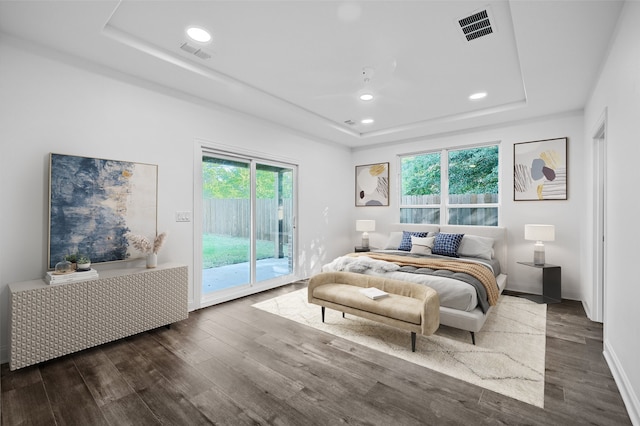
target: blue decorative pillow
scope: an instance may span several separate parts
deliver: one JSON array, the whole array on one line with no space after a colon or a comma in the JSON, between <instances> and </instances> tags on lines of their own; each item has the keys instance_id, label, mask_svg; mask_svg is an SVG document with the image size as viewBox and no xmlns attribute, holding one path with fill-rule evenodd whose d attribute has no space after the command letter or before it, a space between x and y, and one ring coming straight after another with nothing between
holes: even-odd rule
<instances>
[{"instance_id":1,"label":"blue decorative pillow","mask_svg":"<svg viewBox=\"0 0 640 426\"><path fill-rule=\"evenodd\" d=\"M432 253L451 257L458 257L457 252L463 237L465 235L463 234L438 233L435 237L435 241L434 246L432 249Z\"/></svg>"},{"instance_id":2,"label":"blue decorative pillow","mask_svg":"<svg viewBox=\"0 0 640 426\"><path fill-rule=\"evenodd\" d=\"M403 234L401 242L397 250L410 251L412 247L411 236L413 236L423 238L428 236L428 232L415 232L403 231Z\"/></svg>"}]
</instances>

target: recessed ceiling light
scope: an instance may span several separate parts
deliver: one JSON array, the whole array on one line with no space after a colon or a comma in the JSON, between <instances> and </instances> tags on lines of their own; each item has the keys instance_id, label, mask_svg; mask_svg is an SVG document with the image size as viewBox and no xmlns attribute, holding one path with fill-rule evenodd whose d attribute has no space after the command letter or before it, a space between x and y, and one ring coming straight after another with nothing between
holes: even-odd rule
<instances>
[{"instance_id":1,"label":"recessed ceiling light","mask_svg":"<svg viewBox=\"0 0 640 426\"><path fill-rule=\"evenodd\" d=\"M373 94L369 93L364 93L359 96L360 101L361 100L364 101L368 101L373 100L374 97Z\"/></svg>"},{"instance_id":2,"label":"recessed ceiling light","mask_svg":"<svg viewBox=\"0 0 640 426\"><path fill-rule=\"evenodd\" d=\"M187 30L187 35L193 40L198 42L205 43L209 42L212 38L210 33L204 29L197 27L188 27Z\"/></svg>"},{"instance_id":3,"label":"recessed ceiling light","mask_svg":"<svg viewBox=\"0 0 640 426\"><path fill-rule=\"evenodd\" d=\"M374 123L374 119L370 118L364 118L366 119L362 119L361 122L363 124L370 124Z\"/></svg>"},{"instance_id":4,"label":"recessed ceiling light","mask_svg":"<svg viewBox=\"0 0 640 426\"><path fill-rule=\"evenodd\" d=\"M469 98L471 100L477 100L485 98L487 95L487 93L485 92L480 92L470 95Z\"/></svg>"}]
</instances>

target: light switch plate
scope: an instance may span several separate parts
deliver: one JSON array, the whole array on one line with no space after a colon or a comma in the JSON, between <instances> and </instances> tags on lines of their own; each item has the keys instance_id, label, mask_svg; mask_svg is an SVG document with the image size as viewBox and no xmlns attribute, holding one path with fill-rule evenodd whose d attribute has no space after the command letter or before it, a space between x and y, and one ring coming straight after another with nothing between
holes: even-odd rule
<instances>
[{"instance_id":1,"label":"light switch plate","mask_svg":"<svg viewBox=\"0 0 640 426\"><path fill-rule=\"evenodd\" d=\"M176 222L191 222L191 212L189 211L177 211L175 217Z\"/></svg>"}]
</instances>

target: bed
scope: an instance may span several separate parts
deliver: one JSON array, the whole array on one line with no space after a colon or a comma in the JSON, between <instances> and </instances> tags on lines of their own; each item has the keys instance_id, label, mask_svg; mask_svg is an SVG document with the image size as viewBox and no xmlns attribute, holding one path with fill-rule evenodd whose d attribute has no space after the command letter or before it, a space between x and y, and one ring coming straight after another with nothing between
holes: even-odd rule
<instances>
[{"instance_id":1,"label":"bed","mask_svg":"<svg viewBox=\"0 0 640 426\"><path fill-rule=\"evenodd\" d=\"M472 341L475 345L475 333L481 330L497 299L507 285L507 260L506 229L501 227L461 226L445 226L410 224L392 224L384 236L378 234L372 242L372 252L354 253L339 257L322 267L323 271L345 271L385 277L424 284L435 289L440 297L440 324L464 330L470 332ZM431 254L431 250L449 255ZM439 245L434 249L436 237Z\"/></svg>"}]
</instances>

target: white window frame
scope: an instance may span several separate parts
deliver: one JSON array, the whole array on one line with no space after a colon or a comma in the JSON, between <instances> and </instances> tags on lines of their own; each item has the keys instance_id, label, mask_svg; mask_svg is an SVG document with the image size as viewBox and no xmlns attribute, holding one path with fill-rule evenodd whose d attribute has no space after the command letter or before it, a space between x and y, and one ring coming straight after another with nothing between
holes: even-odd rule
<instances>
[{"instance_id":1,"label":"white window frame","mask_svg":"<svg viewBox=\"0 0 640 426\"><path fill-rule=\"evenodd\" d=\"M502 147L500 142L488 142L486 143L444 148L403 154L399 154L397 159L398 181L398 223L401 219L401 209L406 208L428 208L433 209L438 208L440 211L440 223L432 225L444 226L449 224L449 209L454 208L498 208L498 221L497 226L500 226L502 222L501 216L502 184ZM448 152L466 150L476 148L491 147L498 146L498 203L462 204L449 204L449 175ZM424 204L414 205L402 204L402 159L405 157L413 157L423 155L433 154L434 153L439 153L441 170L440 181L440 204ZM485 225L468 225L471 226L487 226Z\"/></svg>"}]
</instances>

